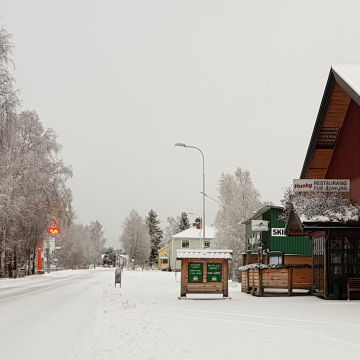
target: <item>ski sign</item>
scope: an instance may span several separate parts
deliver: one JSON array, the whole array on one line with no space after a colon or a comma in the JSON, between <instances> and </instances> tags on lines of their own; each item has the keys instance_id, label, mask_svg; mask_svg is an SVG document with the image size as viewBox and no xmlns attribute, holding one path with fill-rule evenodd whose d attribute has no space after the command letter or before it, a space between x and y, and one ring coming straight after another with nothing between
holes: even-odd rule
<instances>
[{"instance_id":1,"label":"ski sign","mask_svg":"<svg viewBox=\"0 0 360 360\"><path fill-rule=\"evenodd\" d=\"M284 237L286 236L285 232L285 228L271 228L271 236L274 237Z\"/></svg>"}]
</instances>

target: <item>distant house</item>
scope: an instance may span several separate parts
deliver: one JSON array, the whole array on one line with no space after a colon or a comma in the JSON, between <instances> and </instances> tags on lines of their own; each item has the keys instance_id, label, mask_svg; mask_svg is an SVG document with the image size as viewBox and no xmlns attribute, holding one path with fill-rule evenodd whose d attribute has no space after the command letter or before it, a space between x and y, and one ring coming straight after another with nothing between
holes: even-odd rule
<instances>
[{"instance_id":1,"label":"distant house","mask_svg":"<svg viewBox=\"0 0 360 360\"><path fill-rule=\"evenodd\" d=\"M168 243L168 254L169 260L170 270L176 271L180 270L181 266L180 260L176 260L177 254L177 249L193 249L210 248L214 248L215 232L215 228L212 226L205 226L205 240L203 245L202 230L195 226L190 228L183 231L172 236Z\"/></svg>"},{"instance_id":2,"label":"distant house","mask_svg":"<svg viewBox=\"0 0 360 360\"><path fill-rule=\"evenodd\" d=\"M169 263L168 250L168 246L164 246L166 247L162 247L158 252L158 265L160 270L168 270L169 268Z\"/></svg>"}]
</instances>

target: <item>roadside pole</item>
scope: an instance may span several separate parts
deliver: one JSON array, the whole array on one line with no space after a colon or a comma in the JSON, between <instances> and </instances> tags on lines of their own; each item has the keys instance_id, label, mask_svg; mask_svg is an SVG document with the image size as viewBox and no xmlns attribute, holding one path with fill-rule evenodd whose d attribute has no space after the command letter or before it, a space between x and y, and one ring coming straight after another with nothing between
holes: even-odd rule
<instances>
[{"instance_id":1,"label":"roadside pole","mask_svg":"<svg viewBox=\"0 0 360 360\"><path fill-rule=\"evenodd\" d=\"M47 260L47 272L50 273L50 237L48 237L47 242L46 254Z\"/></svg>"}]
</instances>

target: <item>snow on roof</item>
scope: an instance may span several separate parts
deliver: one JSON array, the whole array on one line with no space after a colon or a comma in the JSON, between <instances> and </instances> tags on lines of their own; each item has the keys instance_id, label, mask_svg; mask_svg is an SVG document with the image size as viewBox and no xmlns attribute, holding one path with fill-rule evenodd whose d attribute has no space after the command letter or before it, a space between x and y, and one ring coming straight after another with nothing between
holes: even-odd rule
<instances>
[{"instance_id":1,"label":"snow on roof","mask_svg":"<svg viewBox=\"0 0 360 360\"><path fill-rule=\"evenodd\" d=\"M355 101L360 105L360 64L338 64L336 65L332 65L332 70L337 81L344 89L353 99Z\"/></svg>"},{"instance_id":2,"label":"snow on roof","mask_svg":"<svg viewBox=\"0 0 360 360\"><path fill-rule=\"evenodd\" d=\"M177 250L177 259L228 259L232 259L232 255L233 251L228 249L181 249Z\"/></svg>"},{"instance_id":3,"label":"snow on roof","mask_svg":"<svg viewBox=\"0 0 360 360\"><path fill-rule=\"evenodd\" d=\"M270 209L279 209L283 210L283 207L281 206L277 206L269 204L264 204L258 209L254 211L253 212L252 214L241 222L242 225L247 224L251 220L256 218L264 213Z\"/></svg>"},{"instance_id":4,"label":"snow on roof","mask_svg":"<svg viewBox=\"0 0 360 360\"><path fill-rule=\"evenodd\" d=\"M202 229L197 229L196 227L192 227L190 228L185 230L172 236L172 238L179 239L177 238L194 239L198 239L202 238ZM215 228L212 226L205 226L205 238L208 239L214 239L215 237Z\"/></svg>"}]
</instances>

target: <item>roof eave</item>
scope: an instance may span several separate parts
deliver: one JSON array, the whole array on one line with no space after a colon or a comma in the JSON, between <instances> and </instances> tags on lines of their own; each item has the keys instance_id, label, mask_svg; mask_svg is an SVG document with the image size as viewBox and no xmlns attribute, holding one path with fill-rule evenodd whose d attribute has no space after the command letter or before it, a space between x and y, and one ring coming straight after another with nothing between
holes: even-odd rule
<instances>
[{"instance_id":1,"label":"roof eave","mask_svg":"<svg viewBox=\"0 0 360 360\"><path fill-rule=\"evenodd\" d=\"M249 221L261 215L267 211L274 208L283 210L284 208L280 206L271 205L267 204L265 204L254 213L241 222L242 225L246 225Z\"/></svg>"},{"instance_id":2,"label":"roof eave","mask_svg":"<svg viewBox=\"0 0 360 360\"><path fill-rule=\"evenodd\" d=\"M324 93L322 99L313 131L303 166L300 176L301 179L305 178L308 171L310 167L313 156L314 156L317 140L324 122L327 110L331 97L335 84L335 73L331 68L328 78Z\"/></svg>"},{"instance_id":3,"label":"roof eave","mask_svg":"<svg viewBox=\"0 0 360 360\"><path fill-rule=\"evenodd\" d=\"M360 96L337 72L336 69L332 68L331 69L331 70L334 75L336 81L345 91L360 107Z\"/></svg>"}]
</instances>

